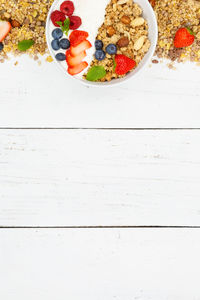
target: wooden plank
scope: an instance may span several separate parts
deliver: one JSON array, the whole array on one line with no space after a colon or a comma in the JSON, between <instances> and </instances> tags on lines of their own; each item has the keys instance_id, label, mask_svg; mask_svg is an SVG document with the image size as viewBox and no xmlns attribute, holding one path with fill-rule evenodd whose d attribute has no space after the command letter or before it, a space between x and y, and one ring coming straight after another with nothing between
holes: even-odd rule
<instances>
[{"instance_id":1,"label":"wooden plank","mask_svg":"<svg viewBox=\"0 0 200 300\"><path fill-rule=\"evenodd\" d=\"M59 72L54 64L43 63L41 67L27 58L23 58L15 68L13 60L5 64L1 64L0 79L1 84L0 95L0 127L58 127L121 128L189 128L193 127L200 128L200 120L199 116L200 106L200 88L198 75L199 69L191 64L179 65L176 71L170 70L166 67L166 63L148 68L138 77L118 87L112 88L90 88L83 86L72 80L67 81L63 74Z\"/></svg>"},{"instance_id":2,"label":"wooden plank","mask_svg":"<svg viewBox=\"0 0 200 300\"><path fill-rule=\"evenodd\" d=\"M0 226L126 226L155 225L200 226L200 161L199 150L200 130L157 131L79 130L0 130Z\"/></svg>"},{"instance_id":3,"label":"wooden plank","mask_svg":"<svg viewBox=\"0 0 200 300\"><path fill-rule=\"evenodd\" d=\"M109 299L124 300L136 299L145 300L172 300L176 299L189 300L196 300L200 298L199 279L200 271L200 262L199 258L200 244L199 238L200 230L132 230L102 230L53 230L0 230L0 262L1 268L0 277L1 281L0 298L7 300L19 299L40 300L46 299L53 300L58 299L63 300L67 299L80 300L85 299L92 300Z\"/></svg>"}]
</instances>

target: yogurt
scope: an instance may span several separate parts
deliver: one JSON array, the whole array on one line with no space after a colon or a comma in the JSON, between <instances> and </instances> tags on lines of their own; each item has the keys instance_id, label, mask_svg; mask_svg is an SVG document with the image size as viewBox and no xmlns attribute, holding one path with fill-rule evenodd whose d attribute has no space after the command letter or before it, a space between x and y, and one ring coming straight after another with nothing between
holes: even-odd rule
<instances>
[{"instance_id":1,"label":"yogurt","mask_svg":"<svg viewBox=\"0 0 200 300\"><path fill-rule=\"evenodd\" d=\"M86 73L93 59L95 50L94 44L99 28L104 22L105 10L110 0L101 0L97 1L93 0L73 0L75 8L74 15L79 16L82 20L82 25L77 30L82 30L88 32L89 36L88 39L92 45L90 49L86 51L87 55L84 61L87 61L88 67L82 72L77 75L73 76L78 79L82 79L83 74ZM50 18L51 13L56 10L60 10L60 6L64 0L55 1L51 8L47 22L47 41L49 45L50 50L53 57L59 52L65 53L67 51L61 49L57 51L51 50L51 41L53 40L52 33L55 27L51 21ZM68 68L67 64L64 60L63 62L58 62L63 69L67 72L67 68ZM71 31L69 31L70 36Z\"/></svg>"}]
</instances>

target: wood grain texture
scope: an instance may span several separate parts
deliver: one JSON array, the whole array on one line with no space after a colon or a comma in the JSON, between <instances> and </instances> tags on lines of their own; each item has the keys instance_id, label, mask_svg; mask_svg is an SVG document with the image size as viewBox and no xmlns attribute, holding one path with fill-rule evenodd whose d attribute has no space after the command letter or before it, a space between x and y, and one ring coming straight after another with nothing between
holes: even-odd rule
<instances>
[{"instance_id":1,"label":"wood grain texture","mask_svg":"<svg viewBox=\"0 0 200 300\"><path fill-rule=\"evenodd\" d=\"M200 250L199 230L146 230L142 229L132 230L128 229L124 230L57 230L0 230L0 263L1 267L0 278L1 283L0 298L6 300L20 299L25 300L41 300L46 299L53 300L58 299L63 300L67 299L80 300L87 299L108 300L112 299L121 300L172 300L176 299L189 300L198 300L200 296L199 284L200 268L199 254Z\"/></svg>"},{"instance_id":2,"label":"wood grain texture","mask_svg":"<svg viewBox=\"0 0 200 300\"><path fill-rule=\"evenodd\" d=\"M0 226L126 226L155 225L200 226L200 158L199 154L200 146L200 131L185 130L181 131L153 131L87 130L0 130Z\"/></svg>"},{"instance_id":3,"label":"wood grain texture","mask_svg":"<svg viewBox=\"0 0 200 300\"><path fill-rule=\"evenodd\" d=\"M1 88L0 91L0 127L58 127L121 128L189 128L193 127L200 128L200 120L199 116L200 106L200 88L198 74L199 68L192 64L179 65L176 71L169 70L165 63L147 68L141 75L130 81L115 88L89 88L81 85L75 81L66 79L59 71L54 64L43 63L41 67L27 58L23 57L16 68L14 65L14 60L1 64L0 75Z\"/></svg>"}]
</instances>

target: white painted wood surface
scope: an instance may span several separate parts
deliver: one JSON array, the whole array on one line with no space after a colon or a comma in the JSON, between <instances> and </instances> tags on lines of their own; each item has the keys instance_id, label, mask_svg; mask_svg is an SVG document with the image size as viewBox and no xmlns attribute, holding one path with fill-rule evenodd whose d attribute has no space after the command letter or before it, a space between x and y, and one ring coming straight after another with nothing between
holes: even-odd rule
<instances>
[{"instance_id":1,"label":"white painted wood surface","mask_svg":"<svg viewBox=\"0 0 200 300\"><path fill-rule=\"evenodd\" d=\"M6 300L16 299L27 300L42 300L46 299L51 300L60 299L87 300L100 299L108 300L112 299L121 300L172 300L176 299L187 300L200 300L199 278L200 274L200 265L199 254L200 250L199 235L199 230L173 229L126 229L104 230L100 229L94 230L83 229L79 230L14 230L0 230L0 263L1 267L0 276L1 287L0 292L0 298Z\"/></svg>"},{"instance_id":2,"label":"white painted wood surface","mask_svg":"<svg viewBox=\"0 0 200 300\"><path fill-rule=\"evenodd\" d=\"M200 226L200 130L185 130L167 131L143 130L139 131L131 130L0 130L0 137L0 225L5 226L121 226L156 225Z\"/></svg>"},{"instance_id":3,"label":"white painted wood surface","mask_svg":"<svg viewBox=\"0 0 200 300\"><path fill-rule=\"evenodd\" d=\"M83 86L73 80L67 81L53 63L49 64L44 62L41 67L29 59L24 57L19 62L19 66L14 66L14 59L8 63L0 65L0 127L99 127L110 127L162 128L168 128L179 127L181 128L200 127L200 120L199 116L200 106L200 87L198 74L200 69L193 64L179 65L176 71L170 70L166 67L166 63L149 68L133 81L132 80L116 88L104 89L106 88L90 88Z\"/></svg>"},{"instance_id":4,"label":"white painted wood surface","mask_svg":"<svg viewBox=\"0 0 200 300\"><path fill-rule=\"evenodd\" d=\"M200 130L162 130L164 128L200 128L200 101L199 68L189 64L178 66L177 71L167 69L165 64L153 66L133 81L112 89L96 89L78 85L73 81L66 81L53 64L43 63L41 67L23 56L16 68L13 60L0 65L0 276L0 300L42 300L46 299L101 300L200 300L199 275L200 229L188 228L177 229L139 228L139 226L200 227ZM90 129L22 129L25 128L88 128ZM51 229L19 229L23 227L52 227ZM137 228L120 228L110 229L105 226L118 227L132 226ZM81 227L104 226L97 229L76 228ZM148 128L160 128L161 130L145 130ZM144 130L129 130L132 128L140 128ZM53 227L75 227L59 229ZM103 131L97 128L108 128Z\"/></svg>"}]
</instances>

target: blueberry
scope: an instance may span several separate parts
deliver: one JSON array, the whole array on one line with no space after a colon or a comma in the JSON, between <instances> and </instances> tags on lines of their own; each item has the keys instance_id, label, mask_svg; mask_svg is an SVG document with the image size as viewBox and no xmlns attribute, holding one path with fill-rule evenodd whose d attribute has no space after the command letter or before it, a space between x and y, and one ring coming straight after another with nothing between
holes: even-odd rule
<instances>
[{"instance_id":1,"label":"blueberry","mask_svg":"<svg viewBox=\"0 0 200 300\"><path fill-rule=\"evenodd\" d=\"M102 61L105 57L106 55L104 51L102 50L96 50L95 54L95 58L100 61Z\"/></svg>"},{"instance_id":2,"label":"blueberry","mask_svg":"<svg viewBox=\"0 0 200 300\"><path fill-rule=\"evenodd\" d=\"M0 51L2 51L4 47L3 43L1 41L0 43Z\"/></svg>"},{"instance_id":3,"label":"blueberry","mask_svg":"<svg viewBox=\"0 0 200 300\"><path fill-rule=\"evenodd\" d=\"M117 46L114 44L109 44L106 48L106 52L111 55L113 55L117 53Z\"/></svg>"},{"instance_id":4,"label":"blueberry","mask_svg":"<svg viewBox=\"0 0 200 300\"><path fill-rule=\"evenodd\" d=\"M59 45L61 48L66 50L67 49L70 47L70 41L68 39L64 38L59 41Z\"/></svg>"},{"instance_id":5,"label":"blueberry","mask_svg":"<svg viewBox=\"0 0 200 300\"><path fill-rule=\"evenodd\" d=\"M60 49L59 40L58 39L54 39L53 41L52 39L51 45L54 51L55 50L56 51Z\"/></svg>"},{"instance_id":6,"label":"blueberry","mask_svg":"<svg viewBox=\"0 0 200 300\"><path fill-rule=\"evenodd\" d=\"M100 40L96 40L95 42L95 46L96 50L101 50L103 47L103 42Z\"/></svg>"},{"instance_id":7,"label":"blueberry","mask_svg":"<svg viewBox=\"0 0 200 300\"><path fill-rule=\"evenodd\" d=\"M58 61L62 61L66 60L66 55L62 53L58 53L58 55L57 53L55 57Z\"/></svg>"},{"instance_id":8,"label":"blueberry","mask_svg":"<svg viewBox=\"0 0 200 300\"><path fill-rule=\"evenodd\" d=\"M63 34L62 30L59 28L57 28L52 31L52 35L54 39L58 39L62 38Z\"/></svg>"}]
</instances>

